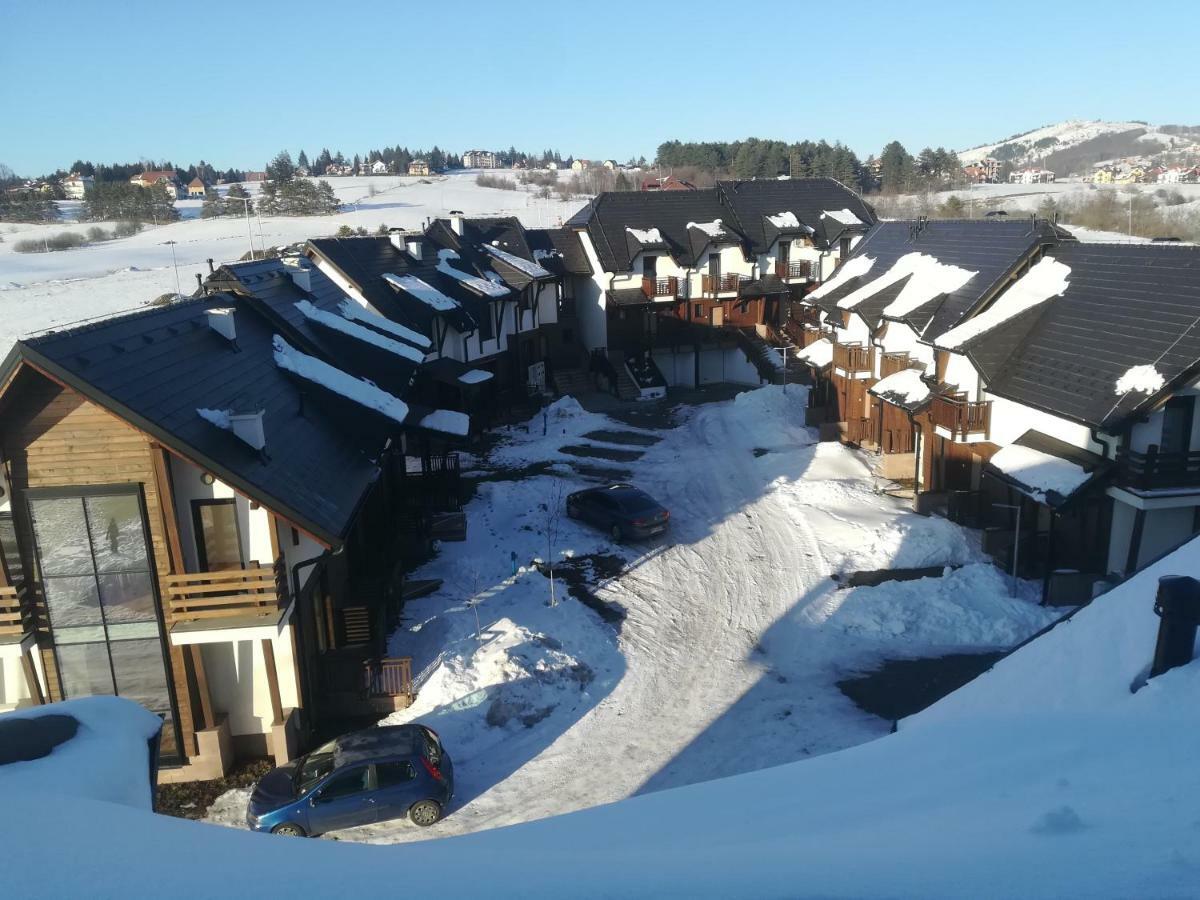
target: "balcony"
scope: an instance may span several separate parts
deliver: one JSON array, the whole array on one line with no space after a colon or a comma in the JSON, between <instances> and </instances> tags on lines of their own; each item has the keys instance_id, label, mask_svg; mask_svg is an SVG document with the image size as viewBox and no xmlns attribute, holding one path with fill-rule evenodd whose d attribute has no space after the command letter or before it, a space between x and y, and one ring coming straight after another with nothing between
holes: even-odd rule
<instances>
[{"instance_id":1,"label":"balcony","mask_svg":"<svg viewBox=\"0 0 1200 900\"><path fill-rule=\"evenodd\" d=\"M974 439L986 439L990 433L990 421L991 401L970 402L959 398L943 396L936 396L933 401L930 412L933 425L948 432L951 440L968 441Z\"/></svg>"},{"instance_id":2,"label":"balcony","mask_svg":"<svg viewBox=\"0 0 1200 900\"><path fill-rule=\"evenodd\" d=\"M819 327L822 310L818 307L794 302L790 304L789 315L791 321L806 326Z\"/></svg>"},{"instance_id":3,"label":"balcony","mask_svg":"<svg viewBox=\"0 0 1200 900\"><path fill-rule=\"evenodd\" d=\"M678 298L679 294L678 287L678 278L673 276L665 277L643 277L642 284L642 292L649 299L653 300L659 298Z\"/></svg>"},{"instance_id":4,"label":"balcony","mask_svg":"<svg viewBox=\"0 0 1200 900\"><path fill-rule=\"evenodd\" d=\"M1200 489L1200 451L1170 452L1161 452L1156 445L1152 445L1144 452L1122 450L1117 456L1117 483L1123 486L1142 491L1168 489Z\"/></svg>"},{"instance_id":5,"label":"balcony","mask_svg":"<svg viewBox=\"0 0 1200 900\"><path fill-rule=\"evenodd\" d=\"M775 264L774 273L777 277L787 280L810 280L812 276L812 266L810 261L793 261L777 260Z\"/></svg>"},{"instance_id":6,"label":"balcony","mask_svg":"<svg viewBox=\"0 0 1200 900\"><path fill-rule=\"evenodd\" d=\"M32 619L25 601L25 586L5 586L0 588L0 642L17 642L25 635L32 631Z\"/></svg>"},{"instance_id":7,"label":"balcony","mask_svg":"<svg viewBox=\"0 0 1200 900\"><path fill-rule=\"evenodd\" d=\"M253 565L245 568L196 573L171 574L165 577L168 622L172 624L188 623L192 628L223 628L236 619L240 625L272 622L288 604L286 570L281 561L275 566Z\"/></svg>"},{"instance_id":8,"label":"balcony","mask_svg":"<svg viewBox=\"0 0 1200 900\"><path fill-rule=\"evenodd\" d=\"M852 377L859 374L869 374L872 370L872 348L859 345L853 345L835 344L833 355L833 368L841 371Z\"/></svg>"},{"instance_id":9,"label":"balcony","mask_svg":"<svg viewBox=\"0 0 1200 900\"><path fill-rule=\"evenodd\" d=\"M912 367L912 360L907 352L895 352L891 353L883 353L880 360L881 370L881 378L889 377L888 376Z\"/></svg>"},{"instance_id":10,"label":"balcony","mask_svg":"<svg viewBox=\"0 0 1200 900\"><path fill-rule=\"evenodd\" d=\"M728 274L718 275L702 274L702 295L706 297L713 297L723 294L736 294L741 283L748 280L748 277L736 274Z\"/></svg>"}]
</instances>

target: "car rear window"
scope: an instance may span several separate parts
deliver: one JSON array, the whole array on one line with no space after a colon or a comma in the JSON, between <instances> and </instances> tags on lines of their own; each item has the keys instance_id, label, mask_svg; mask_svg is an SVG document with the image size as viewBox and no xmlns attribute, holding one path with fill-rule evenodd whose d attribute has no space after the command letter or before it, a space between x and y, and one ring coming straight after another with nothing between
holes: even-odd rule
<instances>
[{"instance_id":1,"label":"car rear window","mask_svg":"<svg viewBox=\"0 0 1200 900\"><path fill-rule=\"evenodd\" d=\"M404 761L377 763L376 768L377 785L380 789L392 787L407 783L415 778L415 771L411 763Z\"/></svg>"}]
</instances>

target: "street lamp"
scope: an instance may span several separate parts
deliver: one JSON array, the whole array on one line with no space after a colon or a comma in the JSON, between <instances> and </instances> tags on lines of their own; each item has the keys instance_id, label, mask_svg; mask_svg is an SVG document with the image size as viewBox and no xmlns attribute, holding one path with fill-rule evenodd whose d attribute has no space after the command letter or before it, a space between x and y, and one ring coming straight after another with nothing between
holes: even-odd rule
<instances>
[{"instance_id":1,"label":"street lamp","mask_svg":"<svg viewBox=\"0 0 1200 900\"><path fill-rule=\"evenodd\" d=\"M182 297L175 246L176 243L173 239L163 243L170 246L171 250L177 290L176 291L177 298Z\"/></svg>"},{"instance_id":2,"label":"street lamp","mask_svg":"<svg viewBox=\"0 0 1200 900\"><path fill-rule=\"evenodd\" d=\"M781 347L772 348L777 350L781 353L782 363L783 385L783 393L786 394L786 389L788 377L787 368L788 359L787 354L788 347L784 346L779 346Z\"/></svg>"},{"instance_id":3,"label":"street lamp","mask_svg":"<svg viewBox=\"0 0 1200 900\"><path fill-rule=\"evenodd\" d=\"M252 260L256 258L255 251L253 244L253 235L249 213L249 205L252 200L249 196L245 197L231 196L227 193L225 199L239 201L243 202L245 213Z\"/></svg>"},{"instance_id":4,"label":"street lamp","mask_svg":"<svg viewBox=\"0 0 1200 900\"><path fill-rule=\"evenodd\" d=\"M993 503L992 506L996 508L1001 508L1012 509L1016 511L1013 553L1012 562L1012 596L1016 598L1018 591L1018 576L1019 546L1021 531L1020 525L1022 504L1013 504Z\"/></svg>"}]
</instances>

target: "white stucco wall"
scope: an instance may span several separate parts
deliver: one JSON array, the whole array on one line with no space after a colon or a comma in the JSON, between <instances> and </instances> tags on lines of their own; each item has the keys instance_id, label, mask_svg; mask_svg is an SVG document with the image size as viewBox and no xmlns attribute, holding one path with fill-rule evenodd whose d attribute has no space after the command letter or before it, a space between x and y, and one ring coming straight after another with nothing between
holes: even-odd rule
<instances>
[{"instance_id":1,"label":"white stucco wall","mask_svg":"<svg viewBox=\"0 0 1200 900\"><path fill-rule=\"evenodd\" d=\"M1102 454L1104 448L1091 440L1089 428L985 392L984 399L992 400L990 442L1003 446L1009 444L1028 430L1033 429L1079 447Z\"/></svg>"},{"instance_id":2,"label":"white stucco wall","mask_svg":"<svg viewBox=\"0 0 1200 900\"><path fill-rule=\"evenodd\" d=\"M580 241L588 260L593 273L589 278L575 278L575 292L576 314L579 324L580 337L588 351L607 346L606 292L609 277L604 273L589 236L586 232L579 232Z\"/></svg>"},{"instance_id":3,"label":"white stucco wall","mask_svg":"<svg viewBox=\"0 0 1200 900\"><path fill-rule=\"evenodd\" d=\"M186 565L189 571L199 571L196 536L193 522L192 501L206 499L235 499L242 556L247 564L255 561L268 566L273 560L268 512L266 508L251 509L251 503L246 497L236 494L232 488L218 479L211 485L203 484L203 470L175 457L170 457L170 468L177 512L179 534Z\"/></svg>"},{"instance_id":4,"label":"white stucco wall","mask_svg":"<svg viewBox=\"0 0 1200 900\"><path fill-rule=\"evenodd\" d=\"M925 363L926 371L932 371L934 364L934 349L927 344L921 343L918 335L909 325L900 322L890 321L886 325L883 337L879 340L879 345L882 352L891 353L909 353L911 359Z\"/></svg>"},{"instance_id":5,"label":"white stucco wall","mask_svg":"<svg viewBox=\"0 0 1200 900\"><path fill-rule=\"evenodd\" d=\"M260 641L244 640L201 644L202 654L215 712L228 716L231 732L235 735L263 734L269 732L272 724L272 710L264 657ZM285 709L297 706L295 666L292 651L290 625L272 641L277 671L281 705Z\"/></svg>"}]
</instances>

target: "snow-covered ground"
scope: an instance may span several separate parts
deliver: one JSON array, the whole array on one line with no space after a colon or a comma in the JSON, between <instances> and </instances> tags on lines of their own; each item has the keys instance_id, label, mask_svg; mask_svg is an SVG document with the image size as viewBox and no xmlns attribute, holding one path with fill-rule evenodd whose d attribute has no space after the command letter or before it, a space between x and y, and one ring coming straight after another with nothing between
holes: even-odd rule
<instances>
[{"instance_id":1,"label":"snow-covered ground","mask_svg":"<svg viewBox=\"0 0 1200 900\"><path fill-rule=\"evenodd\" d=\"M172 248L178 263L178 286L187 295L196 289L195 274L207 274L209 257L218 264L238 259L252 248L268 248L334 233L342 224L374 232L381 223L390 227L421 228L427 220L457 209L471 216L515 215L529 227L556 227L583 204L538 198L529 190L508 191L477 186L474 172L424 178L401 176L342 177L329 179L344 209L335 216L305 217L251 217L249 232L245 216L199 219L200 200L177 201L182 221L147 228L137 235L71 250L28 254L14 252L15 242L68 231L84 232L95 224L109 229L113 223L58 223L42 225L0 223L0 353L5 353L12 341L27 333L141 306L163 293L175 292L177 283ZM76 214L78 202L62 203L64 216ZM255 195L258 186L252 183L248 188Z\"/></svg>"},{"instance_id":2,"label":"snow-covered ground","mask_svg":"<svg viewBox=\"0 0 1200 900\"><path fill-rule=\"evenodd\" d=\"M763 387L730 400L679 408L674 428L630 427L564 398L550 408L543 437L541 418L509 430L477 471L488 478L467 508L468 541L449 544L413 577L444 579L441 591L407 606L407 622L392 638L390 652L414 657L414 670L433 668L414 705L388 721L420 720L439 732L456 763L456 804L435 832L439 836L486 829L825 754L885 735L892 724L864 713L841 693L835 682L887 659L1010 647L1052 620L1054 613L1025 598L1013 599L1005 576L982 560L973 535L942 519L918 516L898 500L875 492L870 474L858 454L837 444L818 444L801 422L806 390ZM577 468L595 477L594 467L628 466L633 480L672 510L670 535L645 545L617 546L588 526L563 519L554 556L588 574L607 612L624 611L623 622L606 621L558 585L559 603L549 607L549 580L530 563L549 558L545 504L560 510L564 494L592 483ZM942 578L840 591L830 574L857 570L966 564ZM341 832L340 839L387 843L431 836L401 821ZM224 796L209 814L215 822L242 824L246 792ZM578 457L579 447L645 455L620 462ZM624 571L591 567L595 554L619 554Z\"/></svg>"}]
</instances>

